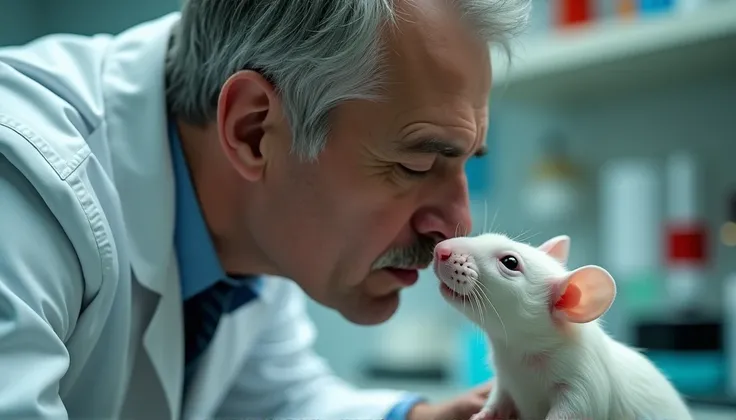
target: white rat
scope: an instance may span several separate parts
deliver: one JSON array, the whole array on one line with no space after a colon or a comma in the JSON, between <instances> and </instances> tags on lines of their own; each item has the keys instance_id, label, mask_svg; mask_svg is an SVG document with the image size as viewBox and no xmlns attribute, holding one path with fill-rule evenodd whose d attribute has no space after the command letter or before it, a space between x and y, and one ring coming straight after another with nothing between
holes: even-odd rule
<instances>
[{"instance_id":1,"label":"white rat","mask_svg":"<svg viewBox=\"0 0 736 420\"><path fill-rule=\"evenodd\" d=\"M448 302L481 328L488 336L492 349L492 360L496 374L495 383L483 410L474 416L474 420L505 419L538 420L544 419L637 420L692 420L691 415L680 395L660 371L639 352L611 338L599 324L598 318L610 308L616 293L615 281L605 269L591 264L568 272L566 267L570 240L568 236L558 236L537 247L518 242L498 233L454 238L440 242L435 248L434 270L440 281L441 293Z\"/></svg>"}]
</instances>

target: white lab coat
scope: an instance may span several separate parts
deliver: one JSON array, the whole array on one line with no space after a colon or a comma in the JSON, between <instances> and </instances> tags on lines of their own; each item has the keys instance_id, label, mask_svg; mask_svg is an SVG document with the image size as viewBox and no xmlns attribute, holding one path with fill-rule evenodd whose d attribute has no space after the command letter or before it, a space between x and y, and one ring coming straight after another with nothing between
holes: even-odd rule
<instances>
[{"instance_id":1,"label":"white lab coat","mask_svg":"<svg viewBox=\"0 0 736 420\"><path fill-rule=\"evenodd\" d=\"M260 298L223 319L188 395L183 397L183 344L182 305L173 238L174 218L173 180L165 111L163 64L170 29L179 16L176 12L114 36L51 35L21 47L0 48L0 418L77 418L100 419L259 418L380 419L404 396L402 392L386 390L358 391L336 378L312 349L314 330L306 314L303 293L292 281L269 277Z\"/></svg>"}]
</instances>

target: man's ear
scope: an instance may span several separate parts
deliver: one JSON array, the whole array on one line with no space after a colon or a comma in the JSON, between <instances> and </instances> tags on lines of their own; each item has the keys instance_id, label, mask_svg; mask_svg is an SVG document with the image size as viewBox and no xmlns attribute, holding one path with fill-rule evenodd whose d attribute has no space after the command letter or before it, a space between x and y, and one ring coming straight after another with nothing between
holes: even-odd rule
<instances>
[{"instance_id":1,"label":"man's ear","mask_svg":"<svg viewBox=\"0 0 736 420\"><path fill-rule=\"evenodd\" d=\"M570 240L569 236L565 235L561 235L550 239L538 247L541 250L554 258L563 264L566 264L569 256Z\"/></svg>"},{"instance_id":2,"label":"man's ear","mask_svg":"<svg viewBox=\"0 0 736 420\"><path fill-rule=\"evenodd\" d=\"M275 114L280 114L280 103L273 86L259 73L249 70L244 70L234 74L224 83L219 96L217 117L218 133L221 144L227 157L241 176L250 181L256 181L263 175L269 145L264 140Z\"/></svg>"},{"instance_id":3,"label":"man's ear","mask_svg":"<svg viewBox=\"0 0 736 420\"><path fill-rule=\"evenodd\" d=\"M560 316L567 321L575 323L587 323L600 317L609 309L613 302L616 294L616 287L614 279L605 269L592 265L579 268L560 277L552 280L551 309L554 315Z\"/></svg>"}]
</instances>

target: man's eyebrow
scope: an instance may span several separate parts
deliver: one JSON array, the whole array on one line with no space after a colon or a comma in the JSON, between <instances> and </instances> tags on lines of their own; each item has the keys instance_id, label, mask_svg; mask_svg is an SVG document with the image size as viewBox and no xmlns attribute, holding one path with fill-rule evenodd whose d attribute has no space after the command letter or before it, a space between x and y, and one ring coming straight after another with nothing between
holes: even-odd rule
<instances>
[{"instance_id":1,"label":"man's eyebrow","mask_svg":"<svg viewBox=\"0 0 736 420\"><path fill-rule=\"evenodd\" d=\"M432 154L438 154L450 158L456 158L464 155L465 151L452 142L437 138L424 138L420 140L404 144L400 149L402 152L409 153ZM481 157L487 154L487 146L482 144L474 154L475 157Z\"/></svg>"}]
</instances>

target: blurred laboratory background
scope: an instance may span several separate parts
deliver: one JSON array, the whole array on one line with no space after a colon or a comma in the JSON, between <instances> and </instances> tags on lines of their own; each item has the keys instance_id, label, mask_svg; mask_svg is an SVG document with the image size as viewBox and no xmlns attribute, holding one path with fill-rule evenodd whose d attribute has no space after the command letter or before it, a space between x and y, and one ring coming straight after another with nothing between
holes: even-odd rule
<instances>
[{"instance_id":1,"label":"blurred laboratory background","mask_svg":"<svg viewBox=\"0 0 736 420\"><path fill-rule=\"evenodd\" d=\"M598 264L608 269L618 281L619 293L613 308L605 315L605 326L613 336L643 349L687 397L700 419L736 419L736 0L536 0L530 29L513 44L511 60L494 48L494 88L492 93L488 156L468 164L475 232L497 230L537 245L559 233L572 237L570 265ZM319 330L316 350L331 363L337 374L362 386L398 387L419 391L432 398L447 398L488 379L493 373L486 363L487 348L481 333L441 300L433 274L428 269L415 287L405 293L398 314L383 326L355 327L333 312L311 303L309 310ZM179 9L179 0L0 0L0 45L20 44L54 31L86 34L119 32L129 26Z\"/></svg>"}]
</instances>

